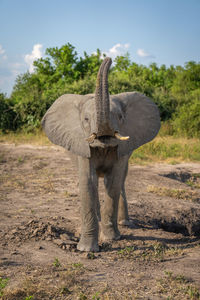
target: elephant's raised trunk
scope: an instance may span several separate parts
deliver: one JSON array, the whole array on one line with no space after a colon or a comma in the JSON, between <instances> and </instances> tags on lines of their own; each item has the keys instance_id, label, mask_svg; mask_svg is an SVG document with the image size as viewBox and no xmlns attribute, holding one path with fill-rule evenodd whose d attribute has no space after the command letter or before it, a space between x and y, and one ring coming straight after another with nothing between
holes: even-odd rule
<instances>
[{"instance_id":1,"label":"elephant's raised trunk","mask_svg":"<svg viewBox=\"0 0 200 300\"><path fill-rule=\"evenodd\" d=\"M124 137L120 135L118 131L113 128L112 127L110 119L110 103L108 87L108 75L109 69L112 63L112 62L111 58L107 57L108 58L105 58L100 67L97 77L95 96L96 118L96 127L95 132L92 133L86 140L91 144L93 143L96 138L103 136L109 136L114 137L122 141L129 139L129 137Z\"/></svg>"},{"instance_id":2,"label":"elephant's raised trunk","mask_svg":"<svg viewBox=\"0 0 200 300\"><path fill-rule=\"evenodd\" d=\"M96 116L96 128L97 136L110 135L112 136L114 133L110 125L110 103L109 99L108 82L108 72L112 62L111 58L107 57L108 58L105 58L100 67L97 77L95 96Z\"/></svg>"}]
</instances>

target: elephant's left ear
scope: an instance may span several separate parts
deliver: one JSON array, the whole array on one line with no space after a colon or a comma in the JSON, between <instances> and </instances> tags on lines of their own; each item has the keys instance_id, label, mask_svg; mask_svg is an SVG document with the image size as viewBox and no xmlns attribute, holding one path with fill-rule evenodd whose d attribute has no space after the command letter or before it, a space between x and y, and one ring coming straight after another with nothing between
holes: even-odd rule
<instances>
[{"instance_id":1,"label":"elephant's left ear","mask_svg":"<svg viewBox=\"0 0 200 300\"><path fill-rule=\"evenodd\" d=\"M131 154L133 150L150 141L156 136L160 128L160 118L159 111L157 107L149 98L142 94L135 92L130 92L128 93L123 93L115 96L120 103L124 112L124 121L120 129L120 134L124 136L129 136L129 140L125 141L121 141L119 145L119 157L127 154Z\"/></svg>"},{"instance_id":2,"label":"elephant's left ear","mask_svg":"<svg viewBox=\"0 0 200 300\"><path fill-rule=\"evenodd\" d=\"M76 95L72 94L66 94L57 99L52 105L49 109L44 116L42 120L42 126L46 134L52 143L59 145L76 154L85 157L90 157L90 148L88 142L86 141L84 133L81 124L80 119L79 104L86 101L91 97L87 96Z\"/></svg>"}]
</instances>

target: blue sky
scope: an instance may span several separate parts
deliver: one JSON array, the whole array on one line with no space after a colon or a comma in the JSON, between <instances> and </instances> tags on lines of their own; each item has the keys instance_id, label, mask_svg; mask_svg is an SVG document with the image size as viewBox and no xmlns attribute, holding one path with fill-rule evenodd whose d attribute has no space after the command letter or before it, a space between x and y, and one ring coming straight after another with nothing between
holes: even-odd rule
<instances>
[{"instance_id":1,"label":"blue sky","mask_svg":"<svg viewBox=\"0 0 200 300\"><path fill-rule=\"evenodd\" d=\"M103 0L99 1L93 0L0 0L0 91L10 95L16 76L27 71L33 71L32 62L35 59L45 55L45 49L49 47L59 47L69 42L73 45L80 56L86 51L90 55L98 48L114 59L117 55L122 55L128 51L132 61L147 65L154 61L159 65L182 65L189 60L200 61L200 0Z\"/></svg>"}]
</instances>

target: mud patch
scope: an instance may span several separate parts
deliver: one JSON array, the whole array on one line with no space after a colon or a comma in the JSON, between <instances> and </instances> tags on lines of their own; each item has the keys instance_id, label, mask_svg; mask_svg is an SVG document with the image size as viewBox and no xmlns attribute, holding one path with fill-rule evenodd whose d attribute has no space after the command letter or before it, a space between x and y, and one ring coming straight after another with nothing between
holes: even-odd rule
<instances>
[{"instance_id":1,"label":"mud patch","mask_svg":"<svg viewBox=\"0 0 200 300\"><path fill-rule=\"evenodd\" d=\"M60 227L56 224L53 224L49 222L44 222L40 220L30 220L30 221L22 223L22 225L9 230L9 232L2 234L1 239L4 240L3 246L9 245L7 244L12 243L18 246L23 243L27 241L39 241L43 240L52 242L59 247L65 250L72 250L76 249L76 245L78 241L78 238L74 236L75 235L64 227Z\"/></svg>"},{"instance_id":2,"label":"mud patch","mask_svg":"<svg viewBox=\"0 0 200 300\"><path fill-rule=\"evenodd\" d=\"M180 182L185 183L190 186L196 188L200 188L200 173L191 173L179 171L180 172L171 172L167 174L162 174L160 175L171 179L176 180Z\"/></svg>"}]
</instances>

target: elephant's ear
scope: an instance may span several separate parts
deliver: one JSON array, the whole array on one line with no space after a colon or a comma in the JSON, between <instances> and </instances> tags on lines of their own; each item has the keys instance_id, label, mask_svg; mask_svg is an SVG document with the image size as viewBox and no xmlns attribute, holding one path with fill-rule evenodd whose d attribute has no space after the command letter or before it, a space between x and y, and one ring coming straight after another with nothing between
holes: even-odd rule
<instances>
[{"instance_id":1,"label":"elephant's ear","mask_svg":"<svg viewBox=\"0 0 200 300\"><path fill-rule=\"evenodd\" d=\"M124 120L120 128L120 134L124 136L130 136L129 140L125 141L121 141L119 145L119 157L127 154L131 154L133 150L150 141L156 136L160 128L160 117L158 109L156 105L147 97L142 94L135 92L131 92L129 93L123 93L115 96L120 103L124 112Z\"/></svg>"},{"instance_id":2,"label":"elephant's ear","mask_svg":"<svg viewBox=\"0 0 200 300\"><path fill-rule=\"evenodd\" d=\"M42 126L49 140L55 144L62 146L68 150L78 155L86 157L90 157L90 148L88 142L86 142L83 130L81 126L79 108L80 103L85 99L87 102L87 96L76 95L72 94L66 94L57 99L53 104L48 110L44 116L42 120Z\"/></svg>"}]
</instances>

